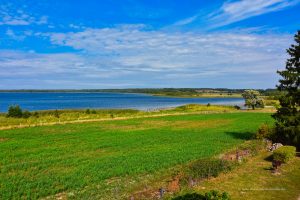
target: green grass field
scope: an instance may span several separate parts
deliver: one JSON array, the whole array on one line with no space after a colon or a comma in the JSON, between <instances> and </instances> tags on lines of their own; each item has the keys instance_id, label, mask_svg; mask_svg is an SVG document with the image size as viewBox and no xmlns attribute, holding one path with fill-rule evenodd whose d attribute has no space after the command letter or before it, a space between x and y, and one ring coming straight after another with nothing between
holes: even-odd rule
<instances>
[{"instance_id":1,"label":"green grass field","mask_svg":"<svg viewBox=\"0 0 300 200\"><path fill-rule=\"evenodd\" d=\"M216 155L241 143L250 138L260 125L265 122L273 123L269 113L221 113L219 114L198 114L122 120L117 120L89 123L46 126L0 131L0 199L34 199L46 197L65 192L72 192L74 198L87 198L108 199L109 193L100 185L116 177L127 177L129 181L133 176L142 178L148 174L152 174L158 171L162 172L178 165L197 159ZM92 194L88 188L97 188Z\"/></svg>"}]
</instances>

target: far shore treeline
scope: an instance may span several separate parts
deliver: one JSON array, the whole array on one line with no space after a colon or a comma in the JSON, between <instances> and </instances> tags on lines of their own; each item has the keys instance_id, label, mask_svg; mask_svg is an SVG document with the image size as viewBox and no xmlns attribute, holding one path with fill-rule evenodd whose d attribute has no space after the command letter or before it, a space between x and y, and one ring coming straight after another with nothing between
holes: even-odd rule
<instances>
[{"instance_id":1,"label":"far shore treeline","mask_svg":"<svg viewBox=\"0 0 300 200\"><path fill-rule=\"evenodd\" d=\"M155 94L178 95L182 94L185 95L200 94L198 93L215 94L223 93L232 94L239 94L243 93L243 92L248 89L239 89L219 88L129 88L125 89L14 89L0 90L0 92L50 92L48 93L55 92L110 92L131 93L136 93ZM260 92L260 94L268 96L274 96L277 92L278 94L278 90L274 88L275 89L255 89Z\"/></svg>"}]
</instances>

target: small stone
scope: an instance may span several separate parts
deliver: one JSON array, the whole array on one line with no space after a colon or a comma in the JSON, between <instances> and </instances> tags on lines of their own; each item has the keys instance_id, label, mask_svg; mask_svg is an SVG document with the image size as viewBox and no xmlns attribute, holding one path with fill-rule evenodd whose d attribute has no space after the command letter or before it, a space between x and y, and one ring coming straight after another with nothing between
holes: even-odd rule
<instances>
[{"instance_id":1,"label":"small stone","mask_svg":"<svg viewBox=\"0 0 300 200\"><path fill-rule=\"evenodd\" d=\"M281 143L276 143L272 144L272 145L269 150L270 151L272 152L277 149L283 146Z\"/></svg>"}]
</instances>

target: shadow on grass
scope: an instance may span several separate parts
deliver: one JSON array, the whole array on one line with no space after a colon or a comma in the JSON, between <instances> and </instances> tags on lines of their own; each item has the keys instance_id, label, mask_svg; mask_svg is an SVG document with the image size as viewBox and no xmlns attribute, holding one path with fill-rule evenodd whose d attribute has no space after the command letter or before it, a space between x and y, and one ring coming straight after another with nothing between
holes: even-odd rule
<instances>
[{"instance_id":1,"label":"shadow on grass","mask_svg":"<svg viewBox=\"0 0 300 200\"><path fill-rule=\"evenodd\" d=\"M273 155L270 155L265 158L263 159L266 161L272 162L273 160Z\"/></svg>"},{"instance_id":2,"label":"shadow on grass","mask_svg":"<svg viewBox=\"0 0 300 200\"><path fill-rule=\"evenodd\" d=\"M236 132L230 131L228 132L224 132L227 134L233 137L234 138L238 139L247 140L252 139L254 134L250 132Z\"/></svg>"},{"instance_id":3,"label":"shadow on grass","mask_svg":"<svg viewBox=\"0 0 300 200\"><path fill-rule=\"evenodd\" d=\"M263 169L267 171L271 171L275 169L271 166L269 167L264 167Z\"/></svg>"}]
</instances>

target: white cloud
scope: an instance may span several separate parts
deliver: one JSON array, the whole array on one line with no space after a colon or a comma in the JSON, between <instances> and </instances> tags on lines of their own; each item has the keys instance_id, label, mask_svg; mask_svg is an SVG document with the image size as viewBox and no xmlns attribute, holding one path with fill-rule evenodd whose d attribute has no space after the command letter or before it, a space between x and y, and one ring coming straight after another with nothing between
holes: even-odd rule
<instances>
[{"instance_id":1,"label":"white cloud","mask_svg":"<svg viewBox=\"0 0 300 200\"><path fill-rule=\"evenodd\" d=\"M48 20L48 18L47 16L43 16L37 17L29 14L24 11L25 10L20 9L16 10L8 6L1 6L0 9L0 25L19 26L25 26L33 24L41 25L43 24L47 24Z\"/></svg>"},{"instance_id":2,"label":"white cloud","mask_svg":"<svg viewBox=\"0 0 300 200\"><path fill-rule=\"evenodd\" d=\"M175 22L172 26L183 26L188 25L194 23L199 23L204 26L204 29L209 29L224 26L256 16L285 9L293 6L300 3L300 0L234 0L227 0L216 10L212 11L202 10L198 13L190 17Z\"/></svg>"},{"instance_id":3,"label":"white cloud","mask_svg":"<svg viewBox=\"0 0 300 200\"><path fill-rule=\"evenodd\" d=\"M256 16L267 13L281 10L295 5L299 3L299 0L240 0L236 1L226 1L219 10L214 12L210 14L209 19L208 17L209 22L213 24L212 26L217 27L226 25L246 19L251 17Z\"/></svg>"},{"instance_id":4,"label":"white cloud","mask_svg":"<svg viewBox=\"0 0 300 200\"><path fill-rule=\"evenodd\" d=\"M101 88L106 84L127 85L131 84L132 87L186 87L201 83L208 87L224 87L246 87L241 83L255 80L259 83L256 87L273 87L277 81L274 77L277 69L284 66L285 58L285 50L292 41L292 35L284 35L237 33L217 33L205 34L194 32L178 32L174 33L159 31L146 31L140 26L120 26L115 28L87 29L78 32L41 34L41 37L49 37L52 44L74 48L77 52L66 53L44 54L24 52L0 51L0 76L3 81L13 77L22 77L32 80L36 79L43 80L45 85L52 83L60 84L69 88L76 85L70 83L77 82L82 83L82 87L89 85L97 89L97 82ZM242 85L234 86L234 79L240 79L244 79L237 81Z\"/></svg>"},{"instance_id":5,"label":"white cloud","mask_svg":"<svg viewBox=\"0 0 300 200\"><path fill-rule=\"evenodd\" d=\"M15 34L15 32L11 29L7 29L6 31L6 35L12 39L21 41L25 39L25 35L19 35Z\"/></svg>"},{"instance_id":6,"label":"white cloud","mask_svg":"<svg viewBox=\"0 0 300 200\"><path fill-rule=\"evenodd\" d=\"M219 33L205 34L190 32L185 32L169 33L157 31L142 31L138 29L103 28L105 29L87 29L81 32L59 33L54 33L50 34L51 40L53 44L72 47L75 49L83 51L93 55L108 55L121 66L131 68L136 70L141 69L160 71L172 69L173 70L182 70L193 67L204 70L210 67L217 68L224 64L231 68L244 66L248 63L258 63L270 61L279 61L282 57L285 48L290 40L289 36L269 35L241 34ZM247 70L251 71L252 67Z\"/></svg>"},{"instance_id":7,"label":"white cloud","mask_svg":"<svg viewBox=\"0 0 300 200\"><path fill-rule=\"evenodd\" d=\"M173 25L176 26L180 26L189 24L195 21L198 17L198 15L194 15L194 16L186 18L182 20L180 20L174 23Z\"/></svg>"}]
</instances>

